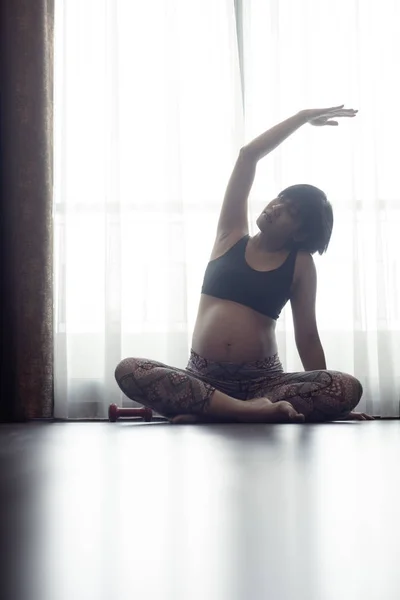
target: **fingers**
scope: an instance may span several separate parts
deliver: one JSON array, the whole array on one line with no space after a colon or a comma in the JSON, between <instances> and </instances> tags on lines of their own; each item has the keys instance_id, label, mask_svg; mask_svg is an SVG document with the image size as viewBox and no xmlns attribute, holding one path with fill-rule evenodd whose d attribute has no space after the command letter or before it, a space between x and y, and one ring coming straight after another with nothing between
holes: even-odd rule
<instances>
[{"instance_id":1,"label":"fingers","mask_svg":"<svg viewBox=\"0 0 400 600\"><path fill-rule=\"evenodd\" d=\"M355 420L361 421L366 420L363 414L364 413L358 413L352 412L354 413L350 413L350 419Z\"/></svg>"},{"instance_id":2,"label":"fingers","mask_svg":"<svg viewBox=\"0 0 400 600\"><path fill-rule=\"evenodd\" d=\"M337 126L340 124L335 120L330 120L333 118L351 118L355 117L358 111L354 110L342 110L319 118L315 120L315 124L318 125Z\"/></svg>"},{"instance_id":3,"label":"fingers","mask_svg":"<svg viewBox=\"0 0 400 600\"><path fill-rule=\"evenodd\" d=\"M339 107L340 108L324 109L319 109L317 112L319 118L322 117L353 117L357 115L358 111L357 109L346 109Z\"/></svg>"},{"instance_id":4,"label":"fingers","mask_svg":"<svg viewBox=\"0 0 400 600\"><path fill-rule=\"evenodd\" d=\"M365 413L354 413L358 415L358 420L375 420L374 417L371 416Z\"/></svg>"},{"instance_id":5,"label":"fingers","mask_svg":"<svg viewBox=\"0 0 400 600\"><path fill-rule=\"evenodd\" d=\"M317 109L321 114L325 114L338 111L339 110L344 109L344 104L342 105L336 106L334 107Z\"/></svg>"},{"instance_id":6,"label":"fingers","mask_svg":"<svg viewBox=\"0 0 400 600\"><path fill-rule=\"evenodd\" d=\"M349 419L363 421L371 420L375 420L374 417L371 416L365 413L363 413L351 412L348 416Z\"/></svg>"},{"instance_id":7,"label":"fingers","mask_svg":"<svg viewBox=\"0 0 400 600\"><path fill-rule=\"evenodd\" d=\"M344 108L344 105L340 105L342 106L334 107L329 109L325 109L326 112L333 113L337 113L358 112L358 110L357 109L349 108ZM322 108L321 111L323 110Z\"/></svg>"},{"instance_id":8,"label":"fingers","mask_svg":"<svg viewBox=\"0 0 400 600\"><path fill-rule=\"evenodd\" d=\"M336 113L342 110L347 110L345 109L344 108L344 104L339 106L338 106L327 109L326 110L327 113Z\"/></svg>"},{"instance_id":9,"label":"fingers","mask_svg":"<svg viewBox=\"0 0 400 600\"><path fill-rule=\"evenodd\" d=\"M343 110L333 111L335 117L355 117L358 112L358 110L350 109L341 109Z\"/></svg>"},{"instance_id":10,"label":"fingers","mask_svg":"<svg viewBox=\"0 0 400 600\"><path fill-rule=\"evenodd\" d=\"M338 121L335 119L342 118L354 118L357 114L359 110L351 109L335 108L333 109L318 109L314 111L309 111L308 121L311 125L316 126L338 126Z\"/></svg>"},{"instance_id":11,"label":"fingers","mask_svg":"<svg viewBox=\"0 0 400 600\"><path fill-rule=\"evenodd\" d=\"M191 414L186 414L182 415L179 415L169 420L173 424L193 424L199 422L200 420L198 416Z\"/></svg>"}]
</instances>

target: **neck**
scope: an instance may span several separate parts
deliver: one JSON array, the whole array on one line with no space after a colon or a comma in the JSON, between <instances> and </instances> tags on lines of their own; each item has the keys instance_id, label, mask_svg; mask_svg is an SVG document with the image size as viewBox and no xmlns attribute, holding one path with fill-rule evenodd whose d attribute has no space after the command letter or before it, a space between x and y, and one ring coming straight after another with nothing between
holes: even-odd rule
<instances>
[{"instance_id":1,"label":"neck","mask_svg":"<svg viewBox=\"0 0 400 600\"><path fill-rule=\"evenodd\" d=\"M280 252L285 250L289 250L284 243L272 239L271 236L264 235L261 231L252 238L254 245L258 250L266 252Z\"/></svg>"}]
</instances>

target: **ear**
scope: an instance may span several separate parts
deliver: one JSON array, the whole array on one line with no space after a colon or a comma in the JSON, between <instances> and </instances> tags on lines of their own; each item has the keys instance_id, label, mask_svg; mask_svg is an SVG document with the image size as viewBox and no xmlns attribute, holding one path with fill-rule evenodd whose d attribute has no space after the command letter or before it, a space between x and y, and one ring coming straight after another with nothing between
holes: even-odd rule
<instances>
[{"instance_id":1,"label":"ear","mask_svg":"<svg viewBox=\"0 0 400 600\"><path fill-rule=\"evenodd\" d=\"M296 242L300 242L304 241L307 237L307 233L302 229L299 229L298 231L294 233L293 237L293 241Z\"/></svg>"}]
</instances>

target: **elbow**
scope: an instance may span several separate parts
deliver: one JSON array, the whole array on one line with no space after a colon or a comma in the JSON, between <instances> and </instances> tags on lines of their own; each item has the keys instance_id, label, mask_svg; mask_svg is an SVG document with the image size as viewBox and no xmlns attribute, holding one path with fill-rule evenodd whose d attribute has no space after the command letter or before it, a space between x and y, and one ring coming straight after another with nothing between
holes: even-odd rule
<instances>
[{"instance_id":1,"label":"elbow","mask_svg":"<svg viewBox=\"0 0 400 600\"><path fill-rule=\"evenodd\" d=\"M251 144L240 147L239 158L241 160L250 162L255 164L258 162L259 158L256 153L254 149L252 148Z\"/></svg>"},{"instance_id":2,"label":"elbow","mask_svg":"<svg viewBox=\"0 0 400 600\"><path fill-rule=\"evenodd\" d=\"M296 345L298 349L303 348L315 347L317 345L321 345L319 336L318 331L313 331L309 332L305 332L297 333L295 336Z\"/></svg>"}]
</instances>

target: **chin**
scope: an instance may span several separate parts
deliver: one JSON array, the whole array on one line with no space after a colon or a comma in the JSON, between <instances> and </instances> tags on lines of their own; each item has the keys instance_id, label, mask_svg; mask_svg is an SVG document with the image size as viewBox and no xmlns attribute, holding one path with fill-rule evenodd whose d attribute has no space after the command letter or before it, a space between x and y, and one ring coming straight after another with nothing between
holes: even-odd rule
<instances>
[{"instance_id":1,"label":"chin","mask_svg":"<svg viewBox=\"0 0 400 600\"><path fill-rule=\"evenodd\" d=\"M256 221L256 224L259 230L263 233L270 231L270 223L268 223L262 215L258 217Z\"/></svg>"},{"instance_id":2,"label":"chin","mask_svg":"<svg viewBox=\"0 0 400 600\"><path fill-rule=\"evenodd\" d=\"M265 220L261 214L257 219L256 222L256 224L258 228L260 231L264 231L266 228L266 224Z\"/></svg>"}]
</instances>

